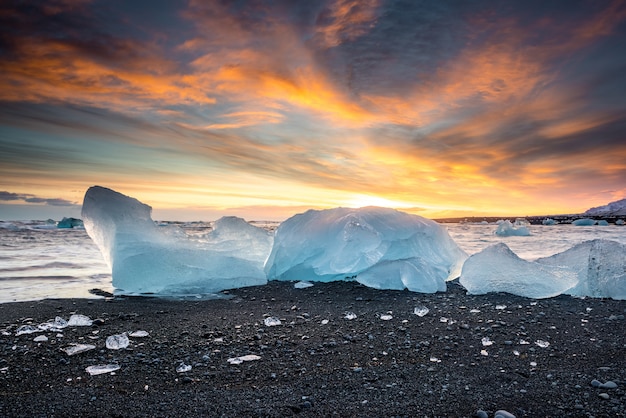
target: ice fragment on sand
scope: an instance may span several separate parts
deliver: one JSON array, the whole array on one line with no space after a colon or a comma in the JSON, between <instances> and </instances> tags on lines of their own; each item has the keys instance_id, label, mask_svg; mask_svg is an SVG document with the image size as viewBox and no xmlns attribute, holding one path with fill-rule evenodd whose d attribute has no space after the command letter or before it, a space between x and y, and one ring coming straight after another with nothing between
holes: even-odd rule
<instances>
[{"instance_id":1,"label":"ice fragment on sand","mask_svg":"<svg viewBox=\"0 0 626 418\"><path fill-rule=\"evenodd\" d=\"M149 333L146 331L142 330L138 330L129 334L130 337L136 338L140 338L149 336Z\"/></svg>"},{"instance_id":2,"label":"ice fragment on sand","mask_svg":"<svg viewBox=\"0 0 626 418\"><path fill-rule=\"evenodd\" d=\"M38 328L31 325L21 325L16 331L16 336L19 336L25 334L29 334L38 332L42 331Z\"/></svg>"},{"instance_id":3,"label":"ice fragment on sand","mask_svg":"<svg viewBox=\"0 0 626 418\"><path fill-rule=\"evenodd\" d=\"M85 370L92 376L97 375L109 373L116 371L120 369L120 366L116 364L107 364L105 365L95 365L87 367Z\"/></svg>"},{"instance_id":4,"label":"ice fragment on sand","mask_svg":"<svg viewBox=\"0 0 626 418\"><path fill-rule=\"evenodd\" d=\"M297 280L302 279L313 281L355 280L367 286L382 289L405 289L427 293L446 290L445 281L457 278L463 262L467 256L450 237L445 228L431 220L386 208L368 207L359 209L339 208L319 211L311 210L288 219L282 223L276 231L275 242L265 267L269 280Z\"/></svg>"},{"instance_id":5,"label":"ice fragment on sand","mask_svg":"<svg viewBox=\"0 0 626 418\"><path fill-rule=\"evenodd\" d=\"M181 363L178 367L177 365L176 371L179 373L184 373L189 371L192 370L192 366L190 365L186 365L185 363Z\"/></svg>"},{"instance_id":6,"label":"ice fragment on sand","mask_svg":"<svg viewBox=\"0 0 626 418\"><path fill-rule=\"evenodd\" d=\"M312 283L305 281L301 281L294 284L294 288L298 289L302 289L312 287L313 285Z\"/></svg>"},{"instance_id":7,"label":"ice fragment on sand","mask_svg":"<svg viewBox=\"0 0 626 418\"><path fill-rule=\"evenodd\" d=\"M481 340L482 345L485 346L489 346L493 345L494 342L488 337L483 337Z\"/></svg>"},{"instance_id":8,"label":"ice fragment on sand","mask_svg":"<svg viewBox=\"0 0 626 418\"><path fill-rule=\"evenodd\" d=\"M394 318L393 317L393 316L389 314L381 314L379 317L380 319L384 321L388 321Z\"/></svg>"},{"instance_id":9,"label":"ice fragment on sand","mask_svg":"<svg viewBox=\"0 0 626 418\"><path fill-rule=\"evenodd\" d=\"M53 320L50 320L44 323L38 325L38 329L39 328L44 331L56 330L60 330L67 327L68 326L68 322L64 319L58 316Z\"/></svg>"},{"instance_id":10,"label":"ice fragment on sand","mask_svg":"<svg viewBox=\"0 0 626 418\"><path fill-rule=\"evenodd\" d=\"M48 337L44 335L39 335L32 340L35 342L44 342L48 341Z\"/></svg>"},{"instance_id":11,"label":"ice fragment on sand","mask_svg":"<svg viewBox=\"0 0 626 418\"><path fill-rule=\"evenodd\" d=\"M242 362L260 360L261 358L260 356L256 355L246 355L238 357L232 358L227 359L227 362L234 365L244 363Z\"/></svg>"},{"instance_id":12,"label":"ice fragment on sand","mask_svg":"<svg viewBox=\"0 0 626 418\"><path fill-rule=\"evenodd\" d=\"M488 247L467 259L463 267L459 283L465 287L470 294L483 294L491 292L505 292L521 296L533 298L547 298L559 295L576 285L578 281L577 275L571 269L525 261L512 252L506 244L500 243Z\"/></svg>"},{"instance_id":13,"label":"ice fragment on sand","mask_svg":"<svg viewBox=\"0 0 626 418\"><path fill-rule=\"evenodd\" d=\"M70 356L74 355L91 350L96 348L95 345L87 344L74 344L67 347L62 348L61 350L65 352L66 354Z\"/></svg>"},{"instance_id":14,"label":"ice fragment on sand","mask_svg":"<svg viewBox=\"0 0 626 418\"><path fill-rule=\"evenodd\" d=\"M127 348L129 344L129 340L127 335L128 334L125 333L121 334L113 335L106 338L106 348L116 350Z\"/></svg>"},{"instance_id":15,"label":"ice fragment on sand","mask_svg":"<svg viewBox=\"0 0 626 418\"><path fill-rule=\"evenodd\" d=\"M352 320L358 317L357 316L355 313L351 312L346 312L344 318L348 320Z\"/></svg>"},{"instance_id":16,"label":"ice fragment on sand","mask_svg":"<svg viewBox=\"0 0 626 418\"><path fill-rule=\"evenodd\" d=\"M424 306L418 306L414 308L414 314L420 317L422 317L428 314L430 309Z\"/></svg>"},{"instance_id":17,"label":"ice fragment on sand","mask_svg":"<svg viewBox=\"0 0 626 418\"><path fill-rule=\"evenodd\" d=\"M480 354L484 356L488 356L488 352L487 351L483 349L484 350L481 350Z\"/></svg>"},{"instance_id":18,"label":"ice fragment on sand","mask_svg":"<svg viewBox=\"0 0 626 418\"><path fill-rule=\"evenodd\" d=\"M605 297L620 300L626 300L626 245L611 240L597 239L581 243L561 253L548 257L538 259L537 263L548 266L557 266L570 268L577 274L578 284L564 293L581 297Z\"/></svg>"},{"instance_id":19,"label":"ice fragment on sand","mask_svg":"<svg viewBox=\"0 0 626 418\"><path fill-rule=\"evenodd\" d=\"M327 319L325 319L320 322L322 323L320 324L325 325L329 323L329 320Z\"/></svg>"},{"instance_id":20,"label":"ice fragment on sand","mask_svg":"<svg viewBox=\"0 0 626 418\"><path fill-rule=\"evenodd\" d=\"M82 215L86 231L99 248L112 270L113 285L120 293L135 294L148 293L167 294L212 293L226 289L265 284L267 281L262 267L272 247L273 237L269 232L251 225L239 218L227 217L215 222L213 231L201 240L191 240L183 233L169 233L158 227L151 218L151 207L132 198L102 187L94 186L85 193Z\"/></svg>"},{"instance_id":21,"label":"ice fragment on sand","mask_svg":"<svg viewBox=\"0 0 626 418\"><path fill-rule=\"evenodd\" d=\"M269 327L272 326L277 326L282 324L280 319L276 317L269 317L264 319L264 324Z\"/></svg>"},{"instance_id":22,"label":"ice fragment on sand","mask_svg":"<svg viewBox=\"0 0 626 418\"><path fill-rule=\"evenodd\" d=\"M74 314L72 315L71 315L68 321L68 326L91 326L94 322L87 316L79 314Z\"/></svg>"}]
</instances>

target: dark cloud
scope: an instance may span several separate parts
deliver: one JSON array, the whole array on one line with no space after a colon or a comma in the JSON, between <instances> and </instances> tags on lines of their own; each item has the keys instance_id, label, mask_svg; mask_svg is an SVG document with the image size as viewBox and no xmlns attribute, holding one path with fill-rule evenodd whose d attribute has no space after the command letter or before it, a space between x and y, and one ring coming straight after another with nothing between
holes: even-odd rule
<instances>
[{"instance_id":1,"label":"dark cloud","mask_svg":"<svg viewBox=\"0 0 626 418\"><path fill-rule=\"evenodd\" d=\"M77 204L66 199L56 198L43 198L34 196L30 194L22 194L14 193L6 191L0 191L0 201L23 201L27 203L42 204L53 206L74 206Z\"/></svg>"}]
</instances>

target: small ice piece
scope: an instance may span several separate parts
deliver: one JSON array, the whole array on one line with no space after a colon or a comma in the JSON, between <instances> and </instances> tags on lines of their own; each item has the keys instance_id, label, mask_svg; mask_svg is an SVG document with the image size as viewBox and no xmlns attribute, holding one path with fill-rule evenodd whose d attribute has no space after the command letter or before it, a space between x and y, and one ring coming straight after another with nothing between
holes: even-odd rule
<instances>
[{"instance_id":1,"label":"small ice piece","mask_svg":"<svg viewBox=\"0 0 626 418\"><path fill-rule=\"evenodd\" d=\"M523 225L518 225L516 221L516 225L512 224L509 220L503 220L498 226L495 232L496 235L505 237L512 236L530 236L531 234L527 226Z\"/></svg>"},{"instance_id":2,"label":"small ice piece","mask_svg":"<svg viewBox=\"0 0 626 418\"><path fill-rule=\"evenodd\" d=\"M67 322L68 326L91 326L94 322L87 316L79 314L72 314Z\"/></svg>"},{"instance_id":3,"label":"small ice piece","mask_svg":"<svg viewBox=\"0 0 626 418\"><path fill-rule=\"evenodd\" d=\"M19 336L25 334L31 334L33 333L40 332L42 331L38 328L31 325L21 325L16 331L16 336Z\"/></svg>"},{"instance_id":4,"label":"small ice piece","mask_svg":"<svg viewBox=\"0 0 626 418\"><path fill-rule=\"evenodd\" d=\"M379 317L380 319L384 321L388 321L394 318L393 317L393 316L389 314L381 314Z\"/></svg>"},{"instance_id":5,"label":"small ice piece","mask_svg":"<svg viewBox=\"0 0 626 418\"><path fill-rule=\"evenodd\" d=\"M273 326L277 326L282 324L280 319L276 317L268 317L264 319L264 322L265 326L269 327Z\"/></svg>"},{"instance_id":6,"label":"small ice piece","mask_svg":"<svg viewBox=\"0 0 626 418\"><path fill-rule=\"evenodd\" d=\"M246 355L238 357L232 358L227 359L227 362L234 365L244 363L242 362L260 360L261 358L260 356L256 355Z\"/></svg>"},{"instance_id":7,"label":"small ice piece","mask_svg":"<svg viewBox=\"0 0 626 418\"><path fill-rule=\"evenodd\" d=\"M435 363L439 363L442 361L439 358L432 356L430 357L430 361Z\"/></svg>"},{"instance_id":8,"label":"small ice piece","mask_svg":"<svg viewBox=\"0 0 626 418\"><path fill-rule=\"evenodd\" d=\"M550 344L549 342L541 340L538 340L534 342L536 345L542 348L547 348Z\"/></svg>"},{"instance_id":9,"label":"small ice piece","mask_svg":"<svg viewBox=\"0 0 626 418\"><path fill-rule=\"evenodd\" d=\"M149 336L149 333L146 331L142 330L138 330L129 334L130 337L136 338L140 338Z\"/></svg>"},{"instance_id":10,"label":"small ice piece","mask_svg":"<svg viewBox=\"0 0 626 418\"><path fill-rule=\"evenodd\" d=\"M483 349L484 350L481 350L480 354L483 356L488 356L488 352L487 351Z\"/></svg>"},{"instance_id":11,"label":"small ice piece","mask_svg":"<svg viewBox=\"0 0 626 418\"><path fill-rule=\"evenodd\" d=\"M96 348L96 346L95 345L87 344L73 344L60 350L64 351L67 355L71 356L91 350Z\"/></svg>"},{"instance_id":12,"label":"small ice piece","mask_svg":"<svg viewBox=\"0 0 626 418\"><path fill-rule=\"evenodd\" d=\"M520 354L521 353L517 350L514 350L513 353L515 356L519 356Z\"/></svg>"},{"instance_id":13,"label":"small ice piece","mask_svg":"<svg viewBox=\"0 0 626 418\"><path fill-rule=\"evenodd\" d=\"M44 323L38 325L38 329L39 328L44 331L56 330L60 330L67 327L68 326L68 322L64 319L58 316L53 320L50 320Z\"/></svg>"},{"instance_id":14,"label":"small ice piece","mask_svg":"<svg viewBox=\"0 0 626 418\"><path fill-rule=\"evenodd\" d=\"M488 337L483 337L481 340L482 345L485 346L489 346L493 345L494 342Z\"/></svg>"},{"instance_id":15,"label":"small ice piece","mask_svg":"<svg viewBox=\"0 0 626 418\"><path fill-rule=\"evenodd\" d=\"M530 343L528 341L521 339L520 338L519 344L522 345L529 345Z\"/></svg>"},{"instance_id":16,"label":"small ice piece","mask_svg":"<svg viewBox=\"0 0 626 418\"><path fill-rule=\"evenodd\" d=\"M482 312L478 309L472 309L468 312L473 313L479 313Z\"/></svg>"},{"instance_id":17,"label":"small ice piece","mask_svg":"<svg viewBox=\"0 0 626 418\"><path fill-rule=\"evenodd\" d=\"M507 308L507 305L496 305L495 308L497 310L503 310Z\"/></svg>"},{"instance_id":18,"label":"small ice piece","mask_svg":"<svg viewBox=\"0 0 626 418\"><path fill-rule=\"evenodd\" d=\"M325 325L329 323L329 320L327 319L325 319L320 322L322 323L320 324Z\"/></svg>"},{"instance_id":19,"label":"small ice piece","mask_svg":"<svg viewBox=\"0 0 626 418\"><path fill-rule=\"evenodd\" d=\"M294 288L298 289L302 289L312 287L313 285L313 284L307 281L300 281L294 284Z\"/></svg>"},{"instance_id":20,"label":"small ice piece","mask_svg":"<svg viewBox=\"0 0 626 418\"><path fill-rule=\"evenodd\" d=\"M578 282L578 278L576 272L569 268L542 264L535 262L530 262L522 259L512 252L506 244L500 243L490 246L468 258L463 267L459 283L466 288L469 294L485 294L491 292L505 292L520 296L532 298L547 298L559 295L574 287Z\"/></svg>"},{"instance_id":21,"label":"small ice piece","mask_svg":"<svg viewBox=\"0 0 626 418\"><path fill-rule=\"evenodd\" d=\"M357 316L355 313L351 312L346 312L344 318L348 320L352 320L358 317Z\"/></svg>"},{"instance_id":22,"label":"small ice piece","mask_svg":"<svg viewBox=\"0 0 626 418\"><path fill-rule=\"evenodd\" d=\"M425 306L418 306L414 308L414 314L420 317L423 317L429 313L429 308L428 308Z\"/></svg>"},{"instance_id":23,"label":"small ice piece","mask_svg":"<svg viewBox=\"0 0 626 418\"><path fill-rule=\"evenodd\" d=\"M276 231L274 245L265 265L265 271L269 280L302 280L323 282L353 280L372 288L401 290L406 288L412 291L430 293L447 290L445 282L456 278L467 255L449 235L445 228L431 220L392 209L377 207L358 208L339 208L323 210L312 210L294 216L281 223Z\"/></svg>"},{"instance_id":24,"label":"small ice piece","mask_svg":"<svg viewBox=\"0 0 626 418\"><path fill-rule=\"evenodd\" d=\"M543 225L549 226L556 225L557 223L557 221L551 218L545 218L542 222Z\"/></svg>"},{"instance_id":25,"label":"small ice piece","mask_svg":"<svg viewBox=\"0 0 626 418\"><path fill-rule=\"evenodd\" d=\"M116 371L120 369L120 366L116 364L106 364L104 365L97 365L89 366L85 369L87 373L88 373L93 376L102 374L111 373Z\"/></svg>"},{"instance_id":26,"label":"small ice piece","mask_svg":"<svg viewBox=\"0 0 626 418\"><path fill-rule=\"evenodd\" d=\"M123 334L118 334L107 337L106 342L106 348L116 350L127 348L129 344L129 340L126 333L121 333Z\"/></svg>"},{"instance_id":27,"label":"small ice piece","mask_svg":"<svg viewBox=\"0 0 626 418\"><path fill-rule=\"evenodd\" d=\"M530 365L531 367L535 367L537 366L537 362L532 361L531 363L530 361Z\"/></svg>"},{"instance_id":28,"label":"small ice piece","mask_svg":"<svg viewBox=\"0 0 626 418\"><path fill-rule=\"evenodd\" d=\"M444 317L440 317L439 322L443 323L447 323L448 322L448 318Z\"/></svg>"},{"instance_id":29,"label":"small ice piece","mask_svg":"<svg viewBox=\"0 0 626 418\"><path fill-rule=\"evenodd\" d=\"M499 410L495 412L494 418L516 418L516 416L509 412L505 410Z\"/></svg>"},{"instance_id":30,"label":"small ice piece","mask_svg":"<svg viewBox=\"0 0 626 418\"><path fill-rule=\"evenodd\" d=\"M190 365L186 365L185 363L181 363L176 369L177 372L180 373L184 373L189 371L192 370L192 366Z\"/></svg>"},{"instance_id":31,"label":"small ice piece","mask_svg":"<svg viewBox=\"0 0 626 418\"><path fill-rule=\"evenodd\" d=\"M44 342L48 341L48 337L44 335L39 335L32 340L35 342Z\"/></svg>"}]
</instances>

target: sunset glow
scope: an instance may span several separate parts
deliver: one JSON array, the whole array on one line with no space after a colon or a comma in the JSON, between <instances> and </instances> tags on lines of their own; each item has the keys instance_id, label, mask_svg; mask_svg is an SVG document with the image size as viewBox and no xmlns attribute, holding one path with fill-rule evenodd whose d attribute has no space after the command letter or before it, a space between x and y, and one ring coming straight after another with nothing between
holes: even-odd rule
<instances>
[{"instance_id":1,"label":"sunset glow","mask_svg":"<svg viewBox=\"0 0 626 418\"><path fill-rule=\"evenodd\" d=\"M576 213L626 196L626 1L497 2L493 0L437 2L360 1L350 0L263 2L182 1L52 0L43 2L8 0L0 9L0 220L78 216L85 190L96 184L130 195L154 207L156 219L210 220L227 215L280 220L307 209L372 205L392 207L429 217L489 215L510 216Z\"/></svg>"}]
</instances>

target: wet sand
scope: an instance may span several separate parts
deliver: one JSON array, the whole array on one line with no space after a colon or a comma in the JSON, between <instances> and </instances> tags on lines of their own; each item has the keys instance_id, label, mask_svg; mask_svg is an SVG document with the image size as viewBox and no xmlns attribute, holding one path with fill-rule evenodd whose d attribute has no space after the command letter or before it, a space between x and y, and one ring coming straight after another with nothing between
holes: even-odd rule
<instances>
[{"instance_id":1,"label":"wet sand","mask_svg":"<svg viewBox=\"0 0 626 418\"><path fill-rule=\"evenodd\" d=\"M319 283L307 289L295 289L292 283L272 282L266 286L231 290L229 300L177 301L149 298L66 299L0 304L0 412L0 416L22 417L145 417L197 416L216 417L348 416L369 417L470 417L482 409L492 418L497 410L505 410L517 417L626 417L626 301L579 299L563 296L538 301L505 294L469 295L455 282L449 283L447 293L428 294L374 290L351 282ZM59 316L67 320L73 312L98 320L96 325L16 336L17 327L28 323L36 325ZM112 350L104 347L107 336L139 330L148 331L147 337L131 337L128 349ZM119 364L117 372L91 376L84 369L95 364ZM96 345L95 349L71 356L60 350L75 343ZM253 354L261 358L232 365L227 359ZM265 326L265 317L279 317L281 325ZM430 310L424 317L414 314L414 308L424 306ZM181 363L192 367L188 372L176 372ZM49 341L33 342L38 335L46 335ZM355 319L346 319L347 312L357 314Z\"/></svg>"}]
</instances>

